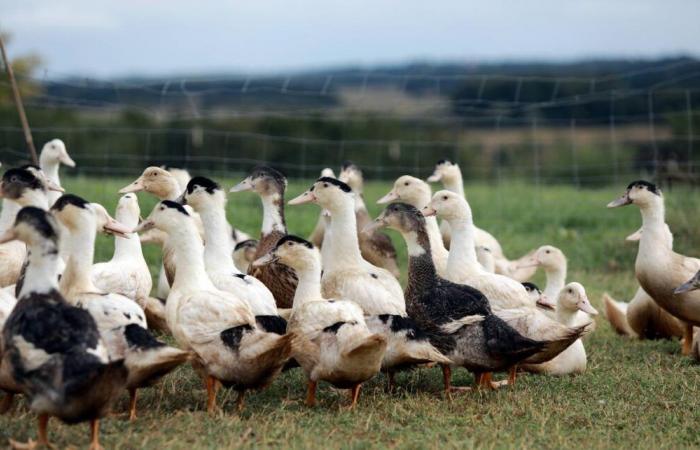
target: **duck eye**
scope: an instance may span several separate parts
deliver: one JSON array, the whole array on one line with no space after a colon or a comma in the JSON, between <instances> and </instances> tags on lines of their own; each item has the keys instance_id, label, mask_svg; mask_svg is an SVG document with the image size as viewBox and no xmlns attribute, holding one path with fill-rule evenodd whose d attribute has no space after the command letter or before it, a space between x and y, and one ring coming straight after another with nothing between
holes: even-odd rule
<instances>
[{"instance_id":1,"label":"duck eye","mask_svg":"<svg viewBox=\"0 0 700 450\"><path fill-rule=\"evenodd\" d=\"M325 182L323 185L324 188L327 188L328 186L327 182L326 184Z\"/></svg>"},{"instance_id":2,"label":"duck eye","mask_svg":"<svg viewBox=\"0 0 700 450\"><path fill-rule=\"evenodd\" d=\"M293 245L292 242L287 242L289 243L286 245L291 246Z\"/></svg>"},{"instance_id":3,"label":"duck eye","mask_svg":"<svg viewBox=\"0 0 700 450\"><path fill-rule=\"evenodd\" d=\"M166 208L163 206L162 206L158 209L162 211Z\"/></svg>"},{"instance_id":4,"label":"duck eye","mask_svg":"<svg viewBox=\"0 0 700 450\"><path fill-rule=\"evenodd\" d=\"M442 197L444 199L442 200L447 200L448 198L446 195Z\"/></svg>"},{"instance_id":5,"label":"duck eye","mask_svg":"<svg viewBox=\"0 0 700 450\"><path fill-rule=\"evenodd\" d=\"M408 181L404 183L405 186L409 186L410 182L409 183Z\"/></svg>"},{"instance_id":6,"label":"duck eye","mask_svg":"<svg viewBox=\"0 0 700 450\"><path fill-rule=\"evenodd\" d=\"M550 250L546 250L545 253L548 254L550 253Z\"/></svg>"},{"instance_id":7,"label":"duck eye","mask_svg":"<svg viewBox=\"0 0 700 450\"><path fill-rule=\"evenodd\" d=\"M567 291L570 295L571 294L573 293L572 289L568 289Z\"/></svg>"}]
</instances>

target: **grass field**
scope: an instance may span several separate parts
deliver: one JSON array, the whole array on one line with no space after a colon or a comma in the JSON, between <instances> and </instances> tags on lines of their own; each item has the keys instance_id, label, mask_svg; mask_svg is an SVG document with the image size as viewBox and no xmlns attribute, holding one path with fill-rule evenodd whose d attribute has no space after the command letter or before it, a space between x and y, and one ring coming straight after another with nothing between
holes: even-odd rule
<instances>
[{"instance_id":1,"label":"grass field","mask_svg":"<svg viewBox=\"0 0 700 450\"><path fill-rule=\"evenodd\" d=\"M561 378L525 375L519 378L517 386L494 392L473 392L447 400L440 395L442 383L439 369L426 369L398 375L398 393L385 394L383 377L377 377L365 386L358 409L346 412L347 394L324 385L319 390L319 405L313 410L302 405L306 385L300 372L285 373L265 391L249 395L246 410L240 416L234 411L234 393L221 392L222 413L214 418L206 414L204 385L189 367L182 367L155 388L141 392L139 420L132 425L121 416L104 420L102 429L105 448L231 448L238 447L349 448L388 447L415 448L513 448L636 448L643 447L672 448L700 446L700 370L692 361L681 356L676 341L643 342L617 337L602 316L596 332L586 340L590 368L582 376ZM594 306L599 307L601 294L606 290L620 299L629 299L636 288L632 267L637 247L624 242L624 237L641 226L638 209L606 210L605 203L621 194L623 187L596 190L509 184L505 185L467 185L466 190L478 225L492 232L500 240L508 256L516 257L541 244L558 245L569 257L569 281L582 281ZM678 190L667 194L668 221L675 235L675 249L688 254L700 254L700 235L695 228L699 218L700 196L690 191ZM132 180L71 179L64 182L68 190L113 209L118 197L116 190ZM256 235L262 218L259 200L252 193L230 194L229 217L235 226ZM34 419L23 404L11 416L0 417L0 443L10 438L25 440L36 435ZM52 422L49 435L58 448L88 446L88 426L69 427ZM286 209L289 231L306 237L316 223L318 207L308 205ZM381 211L374 201L390 189L388 182L368 185L365 196L373 215ZM99 238L97 260L110 258L113 245L108 238ZM398 249L405 279L405 247L399 235L391 234ZM473 379L466 371L456 370L453 383L466 386ZM141 193L142 215L146 216L155 201ZM289 186L289 199L310 185L299 181ZM154 273L157 269L158 249L145 249ZM126 411L126 394L115 410ZM220 180L227 188L240 180ZM534 280L544 286L542 273Z\"/></svg>"}]
</instances>

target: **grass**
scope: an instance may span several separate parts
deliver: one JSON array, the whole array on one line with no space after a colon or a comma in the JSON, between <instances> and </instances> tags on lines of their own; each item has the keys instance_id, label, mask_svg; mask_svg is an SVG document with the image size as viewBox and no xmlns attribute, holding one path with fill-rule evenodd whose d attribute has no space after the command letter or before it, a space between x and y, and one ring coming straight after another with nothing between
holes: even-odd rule
<instances>
[{"instance_id":1,"label":"grass","mask_svg":"<svg viewBox=\"0 0 700 450\"><path fill-rule=\"evenodd\" d=\"M697 424L700 420L700 376L697 365L680 355L677 341L635 341L616 336L602 317L596 332L585 341L590 360L588 372L576 377L521 376L515 389L465 394L450 402L440 397L441 378L439 369L426 369L398 375L399 392L389 395L384 392L384 378L379 376L365 386L358 409L345 411L346 393L321 385L318 406L311 410L302 405L306 385L300 372L285 373L267 390L249 395L247 407L241 415L235 414L234 393L222 392L219 401L224 410L217 418L206 415L204 386L189 367L182 367L154 388L141 392L139 420L132 425L119 416L103 421L102 435L105 448L232 448L236 447L351 448L385 447L500 448L617 448L647 446L674 448L700 445ZM569 280L583 282L594 305L600 307L600 296L605 290L621 299L629 299L636 288L632 267L637 246L624 243L624 237L641 226L637 209L607 210L603 205L620 194L623 187L595 190L513 184L466 186L478 225L498 236L507 254L514 258L543 243L559 246L569 257ZM679 190L666 194L668 214L678 251L693 255L700 243L694 229L700 199L690 191ZM113 209L118 198L117 189L132 180L98 179L66 179L67 189ZM259 201L253 194L230 194L229 218L237 227L255 235L262 221ZM12 416L0 416L0 443L12 438L22 440L36 436L34 417L22 403ZM52 420L49 436L57 446L88 446L88 425L68 427ZM318 209L310 205L287 208L289 231L305 237L315 225ZM369 183L365 195L373 215L381 210L373 202L391 188L388 183ZM97 260L110 258L113 245L108 238L98 239ZM405 247L399 235L391 234L399 252L405 280ZM471 375L458 369L453 379L456 385L471 383ZM158 249L145 248L154 274L158 266ZM289 184L289 198L309 186L308 181ZM145 194L140 196L144 217L155 202ZM116 411L126 411L126 397L116 405ZM226 187L235 184L236 180L220 180ZM535 281L544 286L543 276L538 273Z\"/></svg>"}]
</instances>

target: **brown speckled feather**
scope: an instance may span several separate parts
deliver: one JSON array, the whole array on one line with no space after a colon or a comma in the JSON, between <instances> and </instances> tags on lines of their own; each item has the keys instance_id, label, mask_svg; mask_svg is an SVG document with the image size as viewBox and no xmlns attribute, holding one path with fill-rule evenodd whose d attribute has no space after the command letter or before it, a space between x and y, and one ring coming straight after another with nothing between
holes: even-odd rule
<instances>
[{"instance_id":1,"label":"brown speckled feather","mask_svg":"<svg viewBox=\"0 0 700 450\"><path fill-rule=\"evenodd\" d=\"M259 267L250 266L248 274L260 280L272 293L278 308L291 308L298 280L294 271L287 266L280 264L275 263ZM257 248L255 259L262 257L271 251L277 243L285 234L277 231L272 231L271 233L261 236L260 242Z\"/></svg>"}]
</instances>

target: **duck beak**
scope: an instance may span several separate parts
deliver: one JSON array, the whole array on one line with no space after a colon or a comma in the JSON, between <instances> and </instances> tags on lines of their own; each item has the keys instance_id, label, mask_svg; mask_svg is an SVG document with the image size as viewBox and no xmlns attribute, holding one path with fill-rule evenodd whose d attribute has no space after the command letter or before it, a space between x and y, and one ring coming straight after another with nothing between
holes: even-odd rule
<instances>
[{"instance_id":1,"label":"duck beak","mask_svg":"<svg viewBox=\"0 0 700 450\"><path fill-rule=\"evenodd\" d=\"M442 174L441 174L436 171L425 180L430 183L434 183L440 181L442 178Z\"/></svg>"},{"instance_id":2,"label":"duck beak","mask_svg":"<svg viewBox=\"0 0 700 450\"><path fill-rule=\"evenodd\" d=\"M527 261L523 263L518 265L517 268L520 269L535 267L539 266L539 261L536 257L532 257L527 260Z\"/></svg>"},{"instance_id":3,"label":"duck beak","mask_svg":"<svg viewBox=\"0 0 700 450\"><path fill-rule=\"evenodd\" d=\"M76 163L66 152L59 157L59 161L63 164L67 166L72 168L76 166Z\"/></svg>"},{"instance_id":4,"label":"duck beak","mask_svg":"<svg viewBox=\"0 0 700 450\"><path fill-rule=\"evenodd\" d=\"M547 310L552 310L552 311L556 309L556 305L552 303L546 295L542 294L541 294L540 298L536 301L537 306Z\"/></svg>"},{"instance_id":5,"label":"duck beak","mask_svg":"<svg viewBox=\"0 0 700 450\"><path fill-rule=\"evenodd\" d=\"M0 235L0 244L3 244L17 239L17 236L15 231L12 227Z\"/></svg>"},{"instance_id":6,"label":"duck beak","mask_svg":"<svg viewBox=\"0 0 700 450\"><path fill-rule=\"evenodd\" d=\"M692 291L698 289L694 282L695 280L695 276L694 278L685 283L678 287L674 290L674 294L680 294Z\"/></svg>"},{"instance_id":7,"label":"duck beak","mask_svg":"<svg viewBox=\"0 0 700 450\"><path fill-rule=\"evenodd\" d=\"M130 233L133 231L121 223L112 218L111 217L107 224L104 225L103 229L107 234L111 234L115 236L128 239L130 238Z\"/></svg>"},{"instance_id":8,"label":"duck beak","mask_svg":"<svg viewBox=\"0 0 700 450\"><path fill-rule=\"evenodd\" d=\"M620 207L628 205L632 203L632 201L629 197L629 193L627 192L624 194L619 198L608 203L607 206L609 208L613 208Z\"/></svg>"},{"instance_id":9,"label":"duck beak","mask_svg":"<svg viewBox=\"0 0 700 450\"><path fill-rule=\"evenodd\" d=\"M187 191L183 191L183 193L174 201L182 205L187 205L186 192Z\"/></svg>"},{"instance_id":10,"label":"duck beak","mask_svg":"<svg viewBox=\"0 0 700 450\"><path fill-rule=\"evenodd\" d=\"M61 192L61 193L65 192L65 189L51 180L47 178L46 179L46 186L49 191Z\"/></svg>"},{"instance_id":11,"label":"duck beak","mask_svg":"<svg viewBox=\"0 0 700 450\"><path fill-rule=\"evenodd\" d=\"M249 191L253 189L253 185L250 179L251 178L245 178L245 179L233 187L231 188L229 192L240 192Z\"/></svg>"},{"instance_id":12,"label":"duck beak","mask_svg":"<svg viewBox=\"0 0 700 450\"><path fill-rule=\"evenodd\" d=\"M143 177L138 177L135 181L128 185L122 188L118 191L120 194L124 194L128 193L137 192L144 190L144 188Z\"/></svg>"},{"instance_id":13,"label":"duck beak","mask_svg":"<svg viewBox=\"0 0 700 450\"><path fill-rule=\"evenodd\" d=\"M594 316L598 315L598 311L594 308L593 307L587 297L584 298L584 299L577 304L577 306L579 310L591 315Z\"/></svg>"},{"instance_id":14,"label":"duck beak","mask_svg":"<svg viewBox=\"0 0 700 450\"><path fill-rule=\"evenodd\" d=\"M422 215L425 217L432 217L437 215L437 211L432 207L431 208L430 204L424 207L421 211Z\"/></svg>"},{"instance_id":15,"label":"duck beak","mask_svg":"<svg viewBox=\"0 0 700 450\"><path fill-rule=\"evenodd\" d=\"M397 200L400 198L398 194L393 190L378 200L377 201L378 204L386 204Z\"/></svg>"},{"instance_id":16,"label":"duck beak","mask_svg":"<svg viewBox=\"0 0 700 450\"><path fill-rule=\"evenodd\" d=\"M272 253L269 253L265 255L252 262L252 266L255 267L259 267L271 264L279 260L279 258Z\"/></svg>"},{"instance_id":17,"label":"duck beak","mask_svg":"<svg viewBox=\"0 0 700 450\"><path fill-rule=\"evenodd\" d=\"M139 233L147 231L154 228L156 224L150 219L146 219L148 220L143 221L132 230L133 233Z\"/></svg>"},{"instance_id":18,"label":"duck beak","mask_svg":"<svg viewBox=\"0 0 700 450\"><path fill-rule=\"evenodd\" d=\"M311 191L306 191L300 195L288 201L288 205L299 205L313 202L314 204L317 200L315 194Z\"/></svg>"},{"instance_id":19,"label":"duck beak","mask_svg":"<svg viewBox=\"0 0 700 450\"><path fill-rule=\"evenodd\" d=\"M361 232L366 235L370 235L387 225L386 221L383 214L373 221L364 227Z\"/></svg>"}]
</instances>

